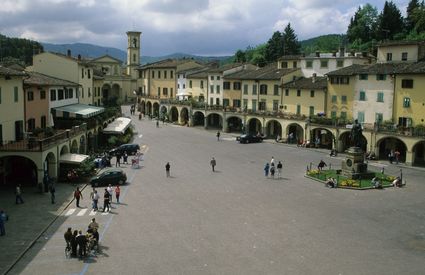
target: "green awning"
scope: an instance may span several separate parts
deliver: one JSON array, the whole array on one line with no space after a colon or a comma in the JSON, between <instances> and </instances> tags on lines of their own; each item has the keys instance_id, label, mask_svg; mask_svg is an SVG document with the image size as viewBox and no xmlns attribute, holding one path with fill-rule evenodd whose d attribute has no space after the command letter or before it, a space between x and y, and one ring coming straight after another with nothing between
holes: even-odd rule
<instances>
[{"instance_id":1,"label":"green awning","mask_svg":"<svg viewBox=\"0 0 425 275\"><path fill-rule=\"evenodd\" d=\"M52 107L51 112L54 117L71 118L87 118L95 116L104 112L105 109L103 107L93 106L81 104L74 104L70 105L53 108Z\"/></svg>"}]
</instances>

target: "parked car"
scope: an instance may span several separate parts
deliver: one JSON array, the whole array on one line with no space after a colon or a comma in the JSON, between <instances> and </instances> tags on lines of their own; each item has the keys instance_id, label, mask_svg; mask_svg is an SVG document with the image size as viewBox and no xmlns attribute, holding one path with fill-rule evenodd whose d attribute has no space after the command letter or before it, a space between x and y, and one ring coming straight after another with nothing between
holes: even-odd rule
<instances>
[{"instance_id":1,"label":"parked car","mask_svg":"<svg viewBox=\"0 0 425 275\"><path fill-rule=\"evenodd\" d=\"M122 169L116 168L111 168L103 170L102 170L95 176L91 178L90 183L92 187L102 186L106 186L110 184L113 185L122 185L126 183L127 177L125 173Z\"/></svg>"},{"instance_id":2,"label":"parked car","mask_svg":"<svg viewBox=\"0 0 425 275\"><path fill-rule=\"evenodd\" d=\"M140 148L141 147L137 144L122 144L122 145L109 151L109 153L111 156L115 156L118 154L123 155L125 151L129 155L135 155Z\"/></svg>"},{"instance_id":3,"label":"parked car","mask_svg":"<svg viewBox=\"0 0 425 275\"><path fill-rule=\"evenodd\" d=\"M255 135L251 134L244 134L240 136L235 139L241 143L255 143L262 142L263 138L260 136Z\"/></svg>"}]
</instances>

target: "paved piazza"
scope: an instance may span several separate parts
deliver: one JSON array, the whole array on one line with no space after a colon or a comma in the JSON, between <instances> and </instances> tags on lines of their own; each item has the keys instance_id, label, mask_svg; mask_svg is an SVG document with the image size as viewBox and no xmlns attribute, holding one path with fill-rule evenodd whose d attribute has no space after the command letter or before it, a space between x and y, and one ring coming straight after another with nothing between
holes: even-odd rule
<instances>
[{"instance_id":1,"label":"paved piazza","mask_svg":"<svg viewBox=\"0 0 425 275\"><path fill-rule=\"evenodd\" d=\"M144 145L145 158L141 169L125 168L130 182L122 190L122 205L113 204L112 212L104 215L91 213L89 209L76 209L73 202L8 274L249 274L424 274L425 266L425 170L372 162L370 168L377 170L383 166L388 173L398 174L401 167L407 183L407 188L361 191L324 188L322 184L303 177L308 162L318 163L321 158L337 167L342 158L329 158L328 152L266 142L259 144L238 144L231 135L223 134L220 143L216 140L215 131L161 124L157 129L154 121L134 119L137 132L135 142ZM77 259L65 259L63 234L67 227L85 229L92 217L96 217L100 225L102 253L81 262ZM281 180L264 178L263 165L272 158L285 161ZM85 188L82 205L89 207L89 188ZM166 178L164 166L168 160L171 165L171 178ZM212 173L209 163L212 156L217 160L216 172Z\"/></svg>"}]
</instances>

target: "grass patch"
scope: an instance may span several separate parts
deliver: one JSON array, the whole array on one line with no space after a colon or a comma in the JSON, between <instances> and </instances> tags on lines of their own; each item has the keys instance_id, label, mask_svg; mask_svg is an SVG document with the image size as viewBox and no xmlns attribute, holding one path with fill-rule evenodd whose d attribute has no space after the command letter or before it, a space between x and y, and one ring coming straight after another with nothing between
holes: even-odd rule
<instances>
[{"instance_id":1,"label":"grass patch","mask_svg":"<svg viewBox=\"0 0 425 275\"><path fill-rule=\"evenodd\" d=\"M372 188L372 184L370 179L360 179L358 180L350 179L344 176L337 172L338 170L324 170L320 171L316 169L307 172L307 176L318 180L324 182L330 177L337 179L337 188L368 189ZM375 176L380 180L384 188L392 186L392 183L396 177L394 176L383 174L379 172L374 172Z\"/></svg>"}]
</instances>

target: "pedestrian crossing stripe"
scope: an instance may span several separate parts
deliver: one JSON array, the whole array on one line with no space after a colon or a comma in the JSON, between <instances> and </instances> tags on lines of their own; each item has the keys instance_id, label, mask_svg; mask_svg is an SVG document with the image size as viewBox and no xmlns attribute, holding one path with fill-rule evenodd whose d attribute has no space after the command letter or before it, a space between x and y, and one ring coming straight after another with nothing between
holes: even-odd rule
<instances>
[{"instance_id":1,"label":"pedestrian crossing stripe","mask_svg":"<svg viewBox=\"0 0 425 275\"><path fill-rule=\"evenodd\" d=\"M73 214L76 210L75 208L70 208L72 209L69 209L65 215L65 216L69 216Z\"/></svg>"},{"instance_id":2,"label":"pedestrian crossing stripe","mask_svg":"<svg viewBox=\"0 0 425 275\"><path fill-rule=\"evenodd\" d=\"M78 211L77 210L76 208L71 208L66 212L62 215L67 217L71 216L76 213L75 217L76 216L81 217L86 215L90 216L94 216L98 213L101 215L107 215L110 213L108 212L103 212L98 210L98 211L93 210L93 209L89 211L89 209L88 208L82 209Z\"/></svg>"},{"instance_id":3,"label":"pedestrian crossing stripe","mask_svg":"<svg viewBox=\"0 0 425 275\"><path fill-rule=\"evenodd\" d=\"M83 216L87 211L87 209L82 209L82 211L81 209L77 215L78 216Z\"/></svg>"}]
</instances>

